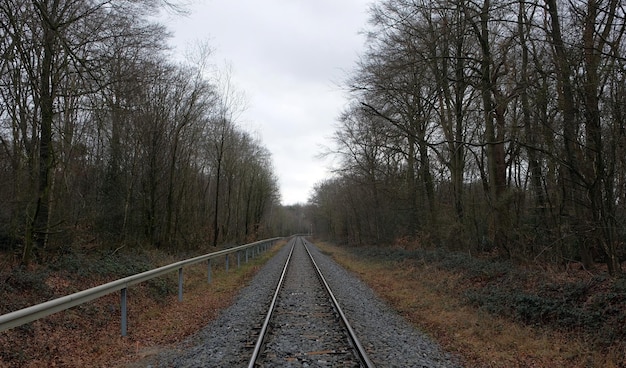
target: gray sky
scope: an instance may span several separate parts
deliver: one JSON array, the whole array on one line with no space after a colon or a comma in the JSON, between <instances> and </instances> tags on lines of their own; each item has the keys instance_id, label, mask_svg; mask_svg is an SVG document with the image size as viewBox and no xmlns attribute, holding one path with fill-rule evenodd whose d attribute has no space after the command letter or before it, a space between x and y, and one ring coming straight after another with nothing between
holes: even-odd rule
<instances>
[{"instance_id":1,"label":"gray sky","mask_svg":"<svg viewBox=\"0 0 626 368\"><path fill-rule=\"evenodd\" d=\"M324 146L329 146L336 119L346 102L344 93L337 87L353 68L364 44L364 37L358 33L366 27L369 0L197 0L189 6L190 14L186 17L169 18L165 23L174 34L174 44L181 53L192 43L205 40L215 50L211 60L219 66L229 64L232 68L232 83L246 96L247 108L239 118L240 125L248 131L259 136L263 145L271 151L275 172L278 177L283 204L303 203L307 201L315 184L329 175L330 162L316 158Z\"/></svg>"}]
</instances>

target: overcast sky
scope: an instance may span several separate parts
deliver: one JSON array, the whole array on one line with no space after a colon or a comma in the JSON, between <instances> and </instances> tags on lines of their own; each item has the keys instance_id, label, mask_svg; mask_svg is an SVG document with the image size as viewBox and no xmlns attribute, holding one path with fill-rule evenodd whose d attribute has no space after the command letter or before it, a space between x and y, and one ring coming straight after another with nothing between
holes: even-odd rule
<instances>
[{"instance_id":1,"label":"overcast sky","mask_svg":"<svg viewBox=\"0 0 626 368\"><path fill-rule=\"evenodd\" d=\"M212 61L219 65L229 64L232 68L232 81L236 88L246 94L247 108L239 118L240 126L260 138L263 144L272 154L275 172L278 177L283 204L306 203L315 184L328 176L331 162L316 158L325 146L330 146L336 119L346 102L345 95L338 86L353 69L364 44L364 38L360 33L366 25L369 0L196 0L189 7L189 17L168 17L166 24L174 34L173 43L181 53L192 43L205 40L214 50Z\"/></svg>"}]
</instances>

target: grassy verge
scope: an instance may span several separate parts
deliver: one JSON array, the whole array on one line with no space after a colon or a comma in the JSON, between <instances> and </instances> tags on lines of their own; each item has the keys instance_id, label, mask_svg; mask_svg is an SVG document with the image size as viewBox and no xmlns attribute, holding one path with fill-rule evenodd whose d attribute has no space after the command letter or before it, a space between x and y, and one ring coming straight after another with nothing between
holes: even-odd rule
<instances>
[{"instance_id":1,"label":"grassy verge","mask_svg":"<svg viewBox=\"0 0 626 368\"><path fill-rule=\"evenodd\" d=\"M260 268L284 243L278 243L271 250L245 263L242 258L240 269L236 267L236 259L231 261L230 271L225 272L222 259L213 263L211 284L207 283L206 264L184 268L184 291L183 302L178 302L177 274L175 273L130 288L128 292L128 336L120 337L119 295L114 293L85 304L8 331L0 332L0 367L41 367L45 366L98 367L122 366L157 353L162 349L183 340L207 324L217 316L220 310L230 305L237 293L256 273ZM87 288L122 277L176 261L173 257L157 252L121 254L111 258L104 257L80 257L69 256L46 267L37 267L27 270L1 270L0 276L4 282L0 287L0 314Z\"/></svg>"},{"instance_id":2,"label":"grassy verge","mask_svg":"<svg viewBox=\"0 0 626 368\"><path fill-rule=\"evenodd\" d=\"M420 250L408 251L396 248L344 248L325 243L316 243L322 250L348 269L357 274L406 319L439 342L446 351L459 355L467 367L626 367L624 340L620 337L624 325L608 326L624 319L625 310L617 311L624 295L619 280L608 280L597 275L568 275L545 272L520 270L507 263L485 262L465 256ZM587 328L584 321L595 321L595 331ZM579 319L571 320L576 314Z\"/></svg>"}]
</instances>

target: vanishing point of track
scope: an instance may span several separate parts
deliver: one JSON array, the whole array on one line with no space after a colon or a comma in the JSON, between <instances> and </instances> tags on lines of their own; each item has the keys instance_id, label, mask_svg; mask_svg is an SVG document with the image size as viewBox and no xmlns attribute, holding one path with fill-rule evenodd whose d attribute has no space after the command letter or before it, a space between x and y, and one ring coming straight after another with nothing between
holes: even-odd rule
<instances>
[{"instance_id":1,"label":"vanishing point of track","mask_svg":"<svg viewBox=\"0 0 626 368\"><path fill-rule=\"evenodd\" d=\"M291 366L307 365L312 366L374 367L356 336L311 254L307 246L307 241L299 236L291 240L291 249L284 266L267 314L258 336L248 367Z\"/></svg>"}]
</instances>

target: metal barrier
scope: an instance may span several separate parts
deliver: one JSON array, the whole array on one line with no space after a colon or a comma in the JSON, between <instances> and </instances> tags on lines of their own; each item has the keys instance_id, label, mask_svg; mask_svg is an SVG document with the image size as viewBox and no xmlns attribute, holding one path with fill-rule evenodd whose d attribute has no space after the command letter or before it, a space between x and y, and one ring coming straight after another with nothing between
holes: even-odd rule
<instances>
[{"instance_id":1,"label":"metal barrier","mask_svg":"<svg viewBox=\"0 0 626 368\"><path fill-rule=\"evenodd\" d=\"M240 252L246 251L246 262L248 258L248 251L252 251L252 256L268 249L274 242L283 238L277 237L231 248L178 262L101 285L72 294L9 313L0 316L0 332L13 328L90 301L116 291L121 291L121 300L120 304L121 314L121 335L126 337L127 331L127 287L164 275L178 269L178 299L182 302L183 290L183 267L206 261L208 274L207 281L211 283L211 260L224 255L226 259L225 270L228 271L229 265L229 254L237 253L239 267Z\"/></svg>"}]
</instances>

